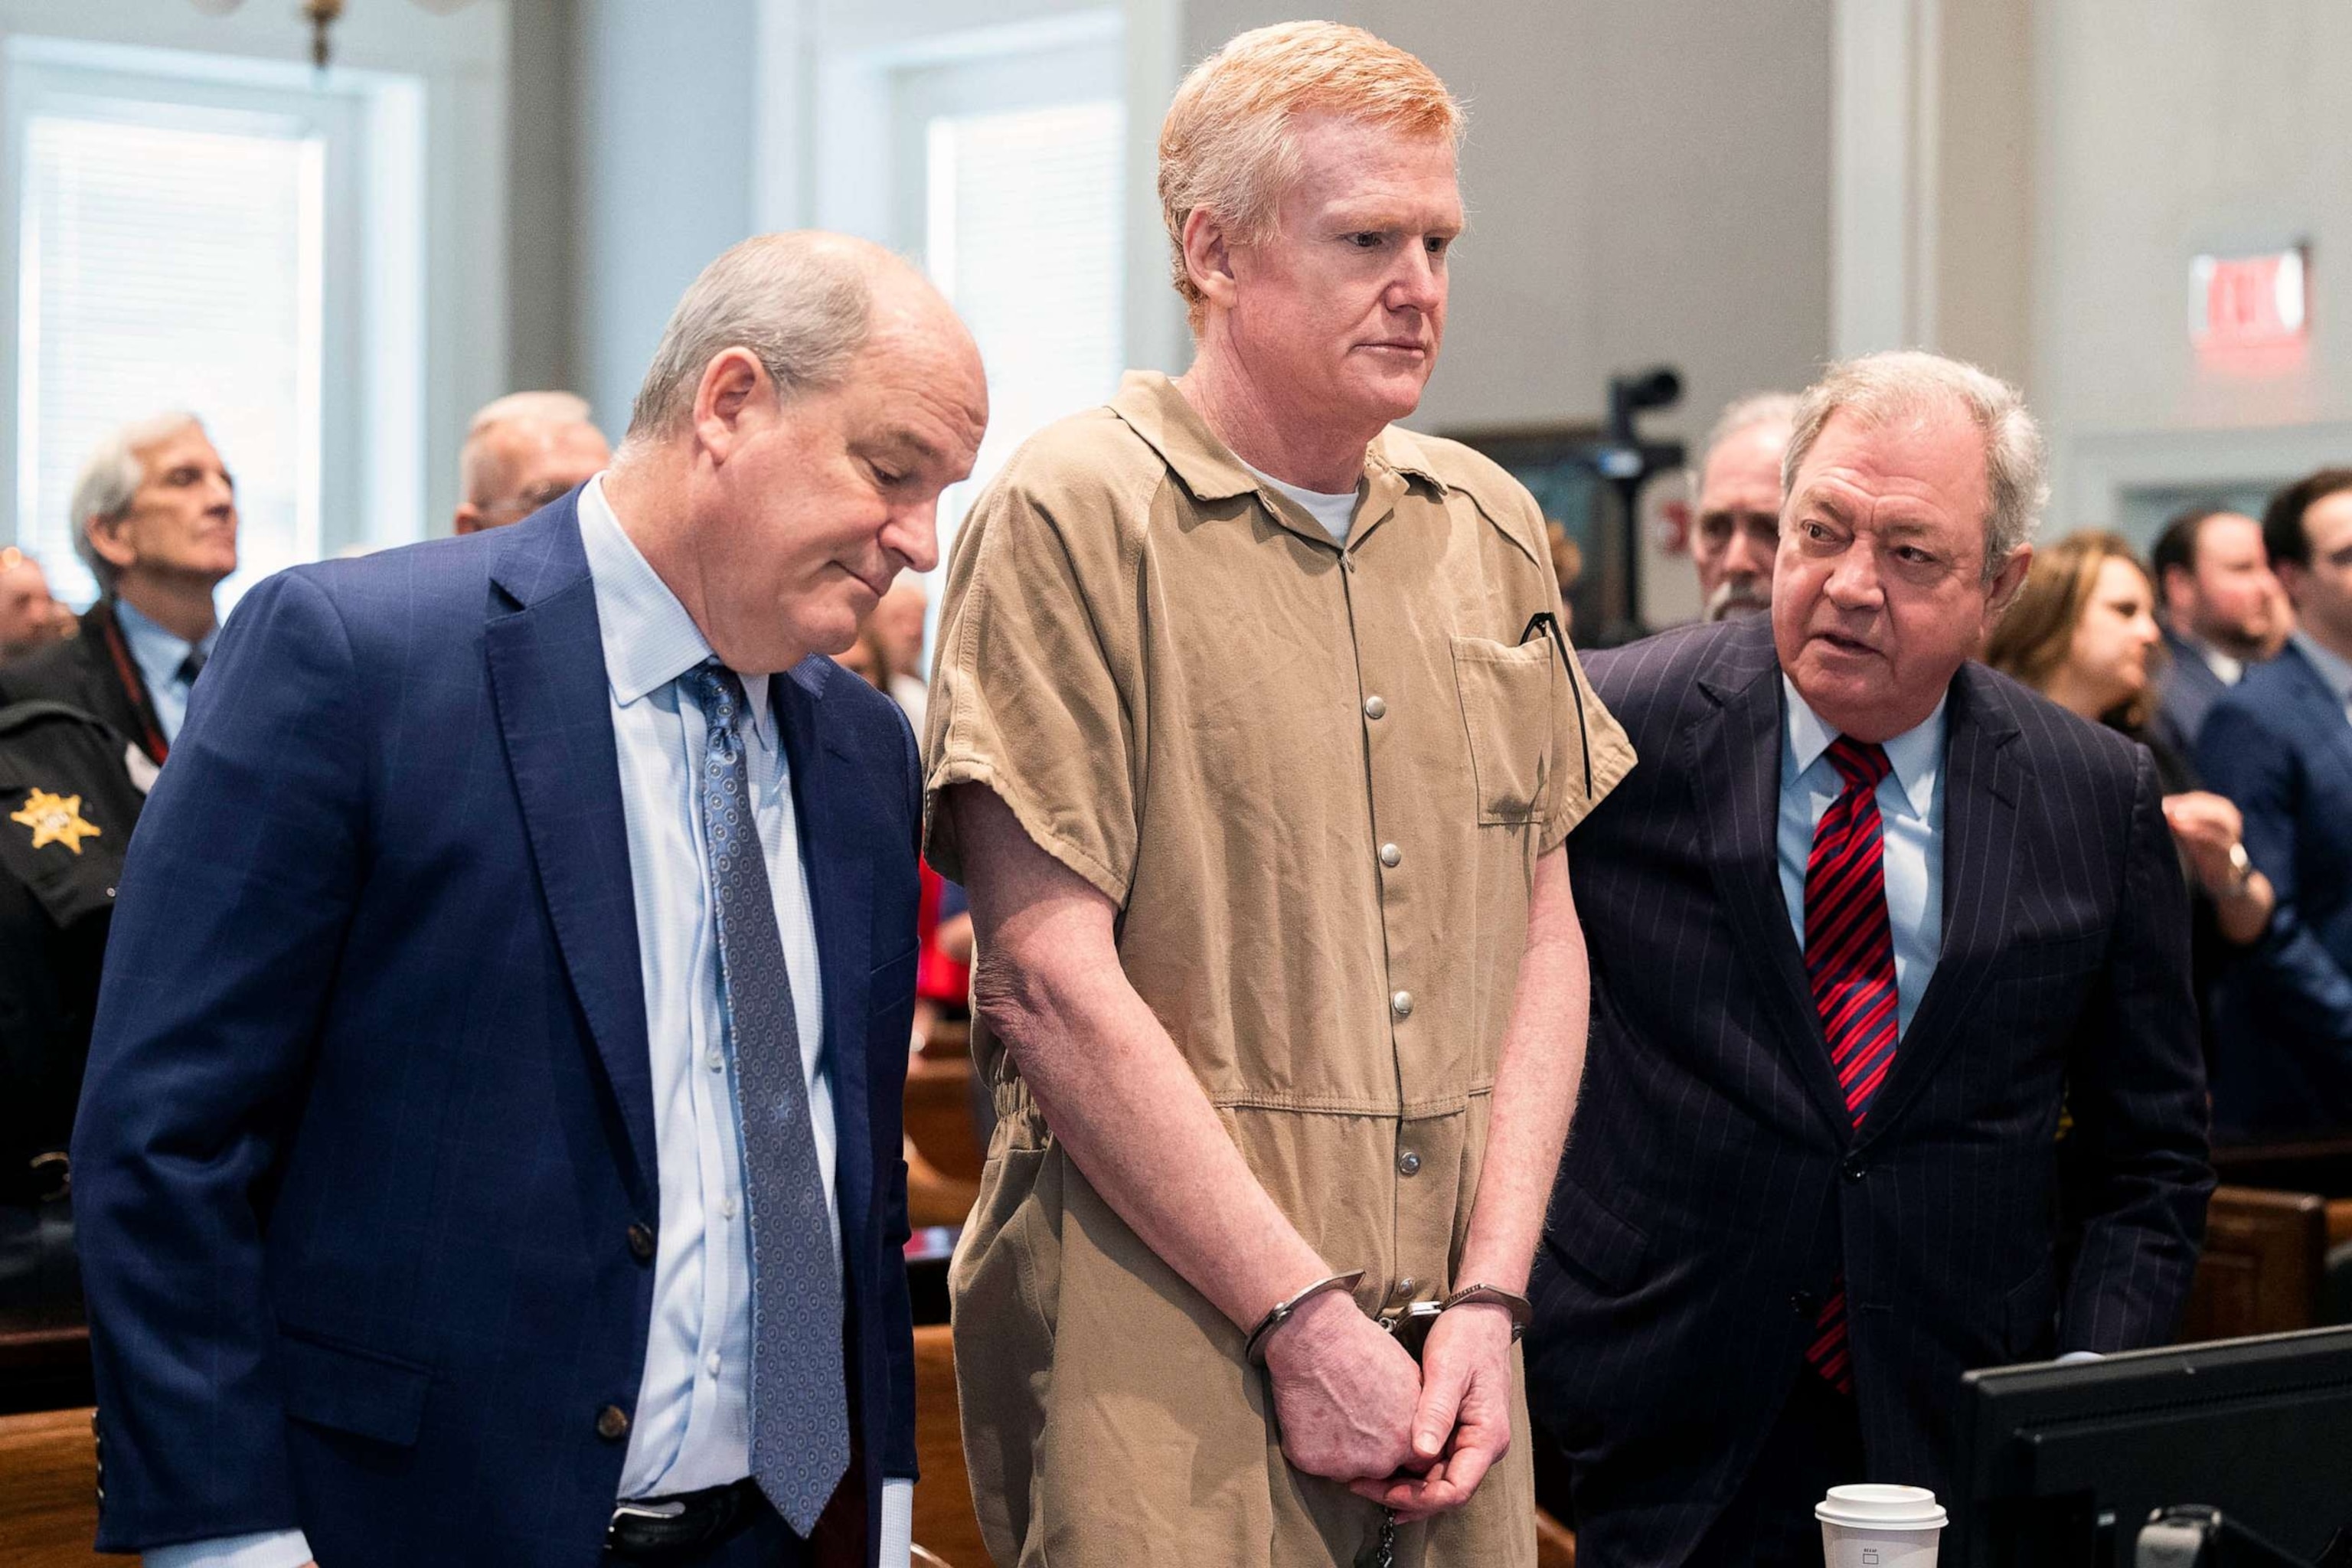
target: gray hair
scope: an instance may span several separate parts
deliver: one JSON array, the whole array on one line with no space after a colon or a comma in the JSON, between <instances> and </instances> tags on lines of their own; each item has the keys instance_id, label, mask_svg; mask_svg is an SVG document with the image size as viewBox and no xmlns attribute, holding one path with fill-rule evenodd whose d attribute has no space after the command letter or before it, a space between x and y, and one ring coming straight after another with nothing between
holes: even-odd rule
<instances>
[{"instance_id":1,"label":"gray hair","mask_svg":"<svg viewBox=\"0 0 2352 1568\"><path fill-rule=\"evenodd\" d=\"M1715 451L1733 437L1751 427L1770 424L1793 425L1799 402L1798 395L1782 392L1767 392L1746 395L1727 405L1699 447L1686 472L1689 491L1694 506L1698 496L1706 468Z\"/></svg>"},{"instance_id":2,"label":"gray hair","mask_svg":"<svg viewBox=\"0 0 2352 1568\"><path fill-rule=\"evenodd\" d=\"M592 425L592 407L585 399L569 392L551 390L512 392L485 405L473 415L460 455L460 491L466 500L478 504L488 499L483 492L488 488L484 469L488 438L501 427L514 424Z\"/></svg>"},{"instance_id":3,"label":"gray hair","mask_svg":"<svg viewBox=\"0 0 2352 1568\"><path fill-rule=\"evenodd\" d=\"M836 384L869 334L873 284L877 260L897 260L878 247L813 230L746 238L720 255L691 284L673 312L635 399L627 435L630 439L672 433L688 419L704 372L712 359L732 347L753 353L786 399Z\"/></svg>"},{"instance_id":4,"label":"gray hair","mask_svg":"<svg viewBox=\"0 0 2352 1568\"><path fill-rule=\"evenodd\" d=\"M1962 412L1985 441L1989 508L1984 521L1986 552L1981 576L1989 586L2012 553L2030 540L2048 499L2043 437L2017 388L1968 363L1921 351L1892 351L1861 356L1833 364L1801 398L1781 474L1785 500L1812 444L1835 413L1845 412L1875 426L1906 415L1940 409Z\"/></svg>"},{"instance_id":5,"label":"gray hair","mask_svg":"<svg viewBox=\"0 0 2352 1568\"><path fill-rule=\"evenodd\" d=\"M104 593L112 593L117 574L114 566L98 552L89 534L92 523L112 524L129 514L146 472L142 452L191 427L203 431L202 422L193 413L175 411L148 416L121 426L107 434L82 465L72 489L69 503L69 536L75 554L89 571Z\"/></svg>"}]
</instances>

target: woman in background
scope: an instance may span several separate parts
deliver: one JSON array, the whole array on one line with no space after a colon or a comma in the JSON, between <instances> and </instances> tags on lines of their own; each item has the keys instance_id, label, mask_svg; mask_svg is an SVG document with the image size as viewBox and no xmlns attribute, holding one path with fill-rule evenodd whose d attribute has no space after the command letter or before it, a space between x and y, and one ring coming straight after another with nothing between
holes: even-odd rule
<instances>
[{"instance_id":1,"label":"woman in background","mask_svg":"<svg viewBox=\"0 0 2352 1568\"><path fill-rule=\"evenodd\" d=\"M2164 794L2163 809L2190 881L2193 907L2193 964L2200 1006L2209 1014L2210 985L2232 948L2251 945L2264 933L2276 900L2271 885L2245 858L2240 811L2228 799L2200 788L2189 762L2153 740L2147 722L2154 706L2154 676L2162 650L2151 579L2125 540L2110 532L2084 531L2035 553L2025 583L1990 639L1985 661L2085 719L2105 724L2150 747Z\"/></svg>"}]
</instances>

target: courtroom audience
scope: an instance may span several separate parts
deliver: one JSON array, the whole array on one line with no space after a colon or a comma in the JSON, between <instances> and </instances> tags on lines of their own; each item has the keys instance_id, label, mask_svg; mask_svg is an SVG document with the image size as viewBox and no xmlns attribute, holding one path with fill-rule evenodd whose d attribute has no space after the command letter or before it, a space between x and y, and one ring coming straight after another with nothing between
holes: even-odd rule
<instances>
[{"instance_id":1,"label":"courtroom audience","mask_svg":"<svg viewBox=\"0 0 2352 1568\"><path fill-rule=\"evenodd\" d=\"M71 637L77 628L71 609L53 596L46 574L37 561L15 546L0 547L0 664Z\"/></svg>"},{"instance_id":2,"label":"courtroom audience","mask_svg":"<svg viewBox=\"0 0 2352 1568\"><path fill-rule=\"evenodd\" d=\"M461 501L456 510L454 532L465 534L517 522L580 485L610 464L611 452L604 436L591 421L590 405L572 394L552 391L513 393L486 405L473 416L460 458Z\"/></svg>"},{"instance_id":3,"label":"courtroom audience","mask_svg":"<svg viewBox=\"0 0 2352 1568\"><path fill-rule=\"evenodd\" d=\"M2221 1051L2214 1070L2216 1131L2235 1136L2342 1130L2352 1123L2352 467L2320 469L2280 491L2266 508L2262 532L2270 564L2292 602L2297 624L2283 650L2215 700L2200 736L2197 759L2209 784L2233 801L2243 815L2246 851L2276 889L2277 908L2264 938L2224 977L2216 1005Z\"/></svg>"},{"instance_id":4,"label":"courtroom audience","mask_svg":"<svg viewBox=\"0 0 2352 1568\"><path fill-rule=\"evenodd\" d=\"M2256 942L2266 929L2275 901L2270 883L2247 859L2240 812L2227 798L2200 788L2193 764L2150 723L2163 644L2152 609L2153 585L2126 541L2112 533L2086 531L2071 536L2035 554L2023 585L1990 640L1985 660L2082 717L2107 725L2148 745L2164 792L2163 811L2189 879L2192 900L2192 963L2200 1011L2208 1019L2208 1063L2216 1048L2210 1028L2210 996L2231 950Z\"/></svg>"},{"instance_id":5,"label":"courtroom audience","mask_svg":"<svg viewBox=\"0 0 2352 1568\"><path fill-rule=\"evenodd\" d=\"M2238 682L2248 667L2272 656L2290 617L2267 560L2258 521L2226 509L2207 507L2188 510L2171 520L2155 544L2152 558L2168 659L2157 676L2157 702L2150 721L2154 733L2183 758L2192 754L2206 713L2218 695Z\"/></svg>"},{"instance_id":6,"label":"courtroom audience","mask_svg":"<svg viewBox=\"0 0 2352 1568\"><path fill-rule=\"evenodd\" d=\"M125 425L107 436L86 461L70 495L75 549L99 583L100 597L79 619L78 636L0 668L0 705L35 698L61 702L97 716L137 746L142 761L132 772L143 781L147 765L163 763L184 718L191 692L218 632L215 591L236 569L239 519L234 480L201 422L191 413L171 413Z\"/></svg>"}]
</instances>

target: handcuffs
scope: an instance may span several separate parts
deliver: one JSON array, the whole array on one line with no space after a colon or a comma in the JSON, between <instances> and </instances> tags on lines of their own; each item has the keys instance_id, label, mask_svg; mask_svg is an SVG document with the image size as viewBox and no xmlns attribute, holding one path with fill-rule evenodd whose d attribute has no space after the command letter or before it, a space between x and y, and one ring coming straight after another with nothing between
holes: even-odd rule
<instances>
[{"instance_id":1,"label":"handcuffs","mask_svg":"<svg viewBox=\"0 0 2352 1568\"><path fill-rule=\"evenodd\" d=\"M1480 1282L1461 1288L1441 1300L1392 1301L1372 1316L1418 1362L1430 1328L1444 1311L1462 1305L1488 1304L1504 1307L1510 1318L1512 1342L1521 1340L1532 1317L1532 1305L1528 1297ZM1351 1290L1367 1271L1359 1269L1320 1279L1268 1310L1249 1335L1244 1351L1248 1363L1263 1365L1266 1342L1276 1331L1312 1298L1330 1290Z\"/></svg>"}]
</instances>

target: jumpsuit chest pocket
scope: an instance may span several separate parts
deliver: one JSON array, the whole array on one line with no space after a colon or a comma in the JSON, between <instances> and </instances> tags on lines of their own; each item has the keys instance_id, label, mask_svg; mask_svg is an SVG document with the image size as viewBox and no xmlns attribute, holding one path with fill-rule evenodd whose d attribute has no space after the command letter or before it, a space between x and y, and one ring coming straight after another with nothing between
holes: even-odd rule
<instances>
[{"instance_id":1,"label":"jumpsuit chest pocket","mask_svg":"<svg viewBox=\"0 0 2352 1568\"><path fill-rule=\"evenodd\" d=\"M1481 825L1526 824L1539 817L1552 746L1554 652L1548 638L1516 646L1456 635L1451 638L1454 674L1466 731Z\"/></svg>"}]
</instances>

